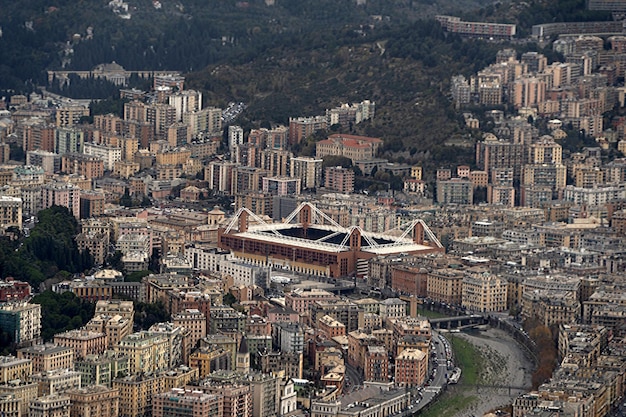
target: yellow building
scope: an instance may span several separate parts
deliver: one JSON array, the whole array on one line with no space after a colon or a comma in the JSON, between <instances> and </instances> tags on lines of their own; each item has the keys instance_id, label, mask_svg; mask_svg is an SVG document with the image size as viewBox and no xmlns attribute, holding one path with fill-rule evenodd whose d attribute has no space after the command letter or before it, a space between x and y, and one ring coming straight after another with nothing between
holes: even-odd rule
<instances>
[{"instance_id":1,"label":"yellow building","mask_svg":"<svg viewBox=\"0 0 626 417\"><path fill-rule=\"evenodd\" d=\"M32 366L33 372L40 372L61 369L74 368L74 352L72 348L50 344L46 344L42 345L36 345L24 348L18 350L17 354L19 359L30 359L32 362Z\"/></svg>"},{"instance_id":2,"label":"yellow building","mask_svg":"<svg viewBox=\"0 0 626 417\"><path fill-rule=\"evenodd\" d=\"M416 180L422 180L423 170L421 166L412 166L411 169L411 178L415 179Z\"/></svg>"},{"instance_id":3,"label":"yellow building","mask_svg":"<svg viewBox=\"0 0 626 417\"><path fill-rule=\"evenodd\" d=\"M54 340L55 344L71 348L74 350L75 355L75 359L83 358L90 354L101 354L107 349L107 338L105 334L100 332L95 332L83 329L81 330L77 329L55 335Z\"/></svg>"},{"instance_id":4,"label":"yellow building","mask_svg":"<svg viewBox=\"0 0 626 417\"><path fill-rule=\"evenodd\" d=\"M231 352L218 348L201 348L193 352L189 357L189 365L194 368L197 368L199 373L199 377L203 378L207 376L212 372L219 369L232 369L233 365L232 356Z\"/></svg>"},{"instance_id":5,"label":"yellow building","mask_svg":"<svg viewBox=\"0 0 626 417\"><path fill-rule=\"evenodd\" d=\"M152 405L152 395L164 392L164 378L160 375L153 375L140 374L113 380L113 389L119 390L119 408L120 410L119 417L142 417L151 415Z\"/></svg>"},{"instance_id":6,"label":"yellow building","mask_svg":"<svg viewBox=\"0 0 626 417\"><path fill-rule=\"evenodd\" d=\"M181 366L173 370L164 371L161 375L164 380L164 389L169 390L175 388L183 388L184 386L189 384L193 381L198 380L199 376L198 368L189 367L185 366Z\"/></svg>"},{"instance_id":7,"label":"yellow building","mask_svg":"<svg viewBox=\"0 0 626 417\"><path fill-rule=\"evenodd\" d=\"M68 369L58 369L56 370L43 372L31 375L30 380L38 384L38 396L50 395L63 393L68 390L81 387L81 376L80 372L75 371Z\"/></svg>"},{"instance_id":8,"label":"yellow building","mask_svg":"<svg viewBox=\"0 0 626 417\"><path fill-rule=\"evenodd\" d=\"M20 407L20 413L22 417L27 417L29 414L29 402L37 398L38 394L38 384L31 382L27 382L23 380L14 380L6 384L0 384L0 393L5 394L10 394L19 401Z\"/></svg>"},{"instance_id":9,"label":"yellow building","mask_svg":"<svg viewBox=\"0 0 626 417\"><path fill-rule=\"evenodd\" d=\"M67 392L71 402L70 417L89 417L93 416L102 417L119 417L119 390L99 385L94 385L88 387L71 390Z\"/></svg>"},{"instance_id":10,"label":"yellow building","mask_svg":"<svg viewBox=\"0 0 626 417\"><path fill-rule=\"evenodd\" d=\"M118 345L121 339L132 333L134 313L133 303L129 301L113 300L99 300L96 305L95 315L85 327L89 330L99 332L106 334L108 343L108 348L113 348Z\"/></svg>"},{"instance_id":11,"label":"yellow building","mask_svg":"<svg viewBox=\"0 0 626 417\"><path fill-rule=\"evenodd\" d=\"M78 106L70 106L66 107L56 108L56 127L71 127L75 125L79 124L81 118L85 116L89 116L90 111L88 107Z\"/></svg>"},{"instance_id":12,"label":"yellow building","mask_svg":"<svg viewBox=\"0 0 626 417\"><path fill-rule=\"evenodd\" d=\"M26 380L32 375L32 361L29 359L21 359L11 356L0 356L0 383L6 384L10 381L18 379Z\"/></svg>"},{"instance_id":13,"label":"yellow building","mask_svg":"<svg viewBox=\"0 0 626 417\"><path fill-rule=\"evenodd\" d=\"M182 149L172 151L164 152L160 152L156 154L156 165L183 165L191 156L191 151L184 148L180 148Z\"/></svg>"},{"instance_id":14,"label":"yellow building","mask_svg":"<svg viewBox=\"0 0 626 417\"><path fill-rule=\"evenodd\" d=\"M427 296L434 301L451 304L452 305L460 305L461 303L463 272L449 268L445 268L443 269L433 270L428 274L427 287Z\"/></svg>"},{"instance_id":15,"label":"yellow building","mask_svg":"<svg viewBox=\"0 0 626 417\"><path fill-rule=\"evenodd\" d=\"M70 400L68 396L64 395L48 395L46 396L40 397L34 400L30 404L30 417L70 417Z\"/></svg>"},{"instance_id":16,"label":"yellow building","mask_svg":"<svg viewBox=\"0 0 626 417\"><path fill-rule=\"evenodd\" d=\"M116 349L116 351L125 355L129 358L129 373L145 373L162 371L168 368L169 364L169 344L167 338L163 336L149 333L145 331L135 333L131 334L121 339Z\"/></svg>"},{"instance_id":17,"label":"yellow building","mask_svg":"<svg viewBox=\"0 0 626 417\"><path fill-rule=\"evenodd\" d=\"M462 283L462 306L470 311L483 312L499 312L507 309L507 296L508 282L500 277L492 274L486 271L475 271L477 272L466 275Z\"/></svg>"},{"instance_id":18,"label":"yellow building","mask_svg":"<svg viewBox=\"0 0 626 417\"><path fill-rule=\"evenodd\" d=\"M0 394L0 414L4 417L21 417L20 401L11 394Z\"/></svg>"}]
</instances>

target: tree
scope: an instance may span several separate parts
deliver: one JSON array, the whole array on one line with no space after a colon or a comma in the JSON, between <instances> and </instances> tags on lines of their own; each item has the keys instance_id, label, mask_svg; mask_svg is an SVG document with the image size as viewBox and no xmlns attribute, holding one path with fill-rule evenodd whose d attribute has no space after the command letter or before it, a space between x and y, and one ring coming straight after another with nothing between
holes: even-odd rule
<instances>
[{"instance_id":1,"label":"tree","mask_svg":"<svg viewBox=\"0 0 626 417\"><path fill-rule=\"evenodd\" d=\"M340 166L346 168L352 168L352 159L342 156L333 156L329 155L323 157L322 168L324 169L328 167L333 167Z\"/></svg>"},{"instance_id":2,"label":"tree","mask_svg":"<svg viewBox=\"0 0 626 417\"><path fill-rule=\"evenodd\" d=\"M232 306L233 304L237 302L237 301L234 295L229 292L225 296L224 294L223 301L224 305Z\"/></svg>"},{"instance_id":3,"label":"tree","mask_svg":"<svg viewBox=\"0 0 626 417\"><path fill-rule=\"evenodd\" d=\"M32 303L40 304L42 308L42 338L46 341L51 340L56 333L71 330L82 327L93 317L95 310L94 304L76 297L72 292L66 292L58 294L49 290L36 296L32 299Z\"/></svg>"},{"instance_id":4,"label":"tree","mask_svg":"<svg viewBox=\"0 0 626 417\"><path fill-rule=\"evenodd\" d=\"M105 264L111 267L116 270L121 271L125 270L123 265L122 260L123 255L121 251L117 250L113 253L114 254L109 255L105 261Z\"/></svg>"}]
</instances>

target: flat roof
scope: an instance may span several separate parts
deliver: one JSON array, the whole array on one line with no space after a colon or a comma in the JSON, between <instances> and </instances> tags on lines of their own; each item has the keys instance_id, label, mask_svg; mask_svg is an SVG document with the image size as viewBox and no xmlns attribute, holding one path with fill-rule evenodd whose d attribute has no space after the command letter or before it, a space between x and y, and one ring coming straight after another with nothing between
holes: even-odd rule
<instances>
[{"instance_id":1,"label":"flat roof","mask_svg":"<svg viewBox=\"0 0 626 417\"><path fill-rule=\"evenodd\" d=\"M309 226L306 230L299 224L274 223L263 225L251 225L247 231L242 233L237 232L233 233L242 238L281 244L291 243L309 249L337 253L351 250L346 238L351 230L329 225L319 225ZM428 250L433 248L429 246L418 244L409 238L401 238L394 236L377 233L361 232L361 251L381 255L403 252L415 252ZM346 243L342 247L341 244L345 239ZM375 241L375 246L369 243Z\"/></svg>"}]
</instances>

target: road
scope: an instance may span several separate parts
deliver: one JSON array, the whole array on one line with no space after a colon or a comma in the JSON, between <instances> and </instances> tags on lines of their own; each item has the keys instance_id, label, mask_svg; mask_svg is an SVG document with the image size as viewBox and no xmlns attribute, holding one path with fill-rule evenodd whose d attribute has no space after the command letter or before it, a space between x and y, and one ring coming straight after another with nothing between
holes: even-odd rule
<instances>
[{"instance_id":1,"label":"road","mask_svg":"<svg viewBox=\"0 0 626 417\"><path fill-rule=\"evenodd\" d=\"M436 365L431 357L430 361L432 369L436 370L434 377L429 386L426 386L422 392L420 402L411 410L411 413L418 411L430 403L447 383L447 375L448 373L446 348L450 353L450 348L449 344L445 338L441 337L439 333L432 331L432 340L434 345L434 349L438 362Z\"/></svg>"},{"instance_id":2,"label":"road","mask_svg":"<svg viewBox=\"0 0 626 417\"><path fill-rule=\"evenodd\" d=\"M358 387L363 385L363 378L360 372L346 362L345 361L346 371L346 376L349 380L349 387L347 383L345 391L344 389L344 394L351 392Z\"/></svg>"}]
</instances>

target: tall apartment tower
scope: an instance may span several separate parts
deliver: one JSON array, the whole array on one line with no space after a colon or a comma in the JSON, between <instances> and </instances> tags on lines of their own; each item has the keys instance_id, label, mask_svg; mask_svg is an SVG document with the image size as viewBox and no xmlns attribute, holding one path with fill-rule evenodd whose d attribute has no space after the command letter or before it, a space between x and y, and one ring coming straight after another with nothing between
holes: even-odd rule
<instances>
[{"instance_id":1,"label":"tall apartment tower","mask_svg":"<svg viewBox=\"0 0 626 417\"><path fill-rule=\"evenodd\" d=\"M183 90L185 91L180 91L173 94L168 97L168 104L176 109L176 121L183 121L183 113L198 111L202 110L202 93L194 90Z\"/></svg>"},{"instance_id":2,"label":"tall apartment tower","mask_svg":"<svg viewBox=\"0 0 626 417\"><path fill-rule=\"evenodd\" d=\"M243 129L239 126L229 126L228 131L228 146L232 156L235 151L237 145L240 145L244 143L244 133Z\"/></svg>"},{"instance_id":3,"label":"tall apartment tower","mask_svg":"<svg viewBox=\"0 0 626 417\"><path fill-rule=\"evenodd\" d=\"M324 160L310 157L297 157L295 158L291 158L290 163L290 175L293 177L302 179L302 188L313 189L322 185L322 161Z\"/></svg>"}]
</instances>

